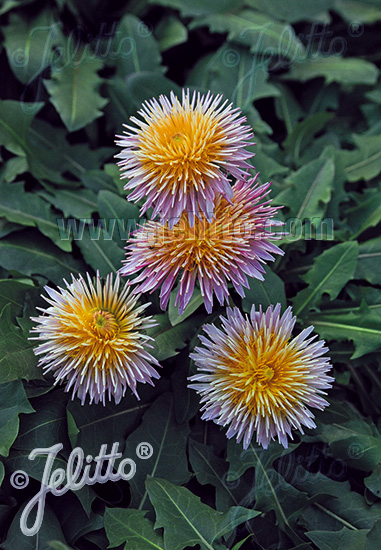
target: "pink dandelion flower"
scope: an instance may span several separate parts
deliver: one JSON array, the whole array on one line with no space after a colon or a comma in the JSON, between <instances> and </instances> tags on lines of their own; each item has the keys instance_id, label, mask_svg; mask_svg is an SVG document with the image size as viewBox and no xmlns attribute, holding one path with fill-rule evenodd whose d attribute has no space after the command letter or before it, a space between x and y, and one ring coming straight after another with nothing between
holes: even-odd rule
<instances>
[{"instance_id":1,"label":"pink dandelion flower","mask_svg":"<svg viewBox=\"0 0 381 550\"><path fill-rule=\"evenodd\" d=\"M136 388L137 382L153 384L152 378L160 378L152 364L159 367L158 361L146 351L146 347L152 347L148 342L153 339L141 332L157 324L151 317L142 317L142 313L149 304L135 306L139 297L129 294L128 284L121 290L119 275L114 282L112 274L108 275L103 285L98 272L95 287L87 273L87 283L81 276L76 280L72 275L72 284L65 283L67 288L55 290L47 286L45 287L48 297L43 296L50 306L46 309L38 308L44 314L31 319L39 324L31 331L40 335L31 339L45 341L34 350L36 355L45 355L39 361L39 365L47 372L52 371L57 383L67 382L65 391L72 389L73 399L76 394L84 404L88 393L92 402L105 404L106 393L110 401L112 396L118 404L129 387L139 400Z\"/></svg>"},{"instance_id":2,"label":"pink dandelion flower","mask_svg":"<svg viewBox=\"0 0 381 550\"><path fill-rule=\"evenodd\" d=\"M136 127L126 125L125 136L116 136L121 139L115 143L124 149L116 156L122 160L118 163L123 173L122 178L129 178L125 188L134 190L128 195L128 200L136 202L146 197L146 201L142 209L143 214L148 208L153 207L153 219L157 215L171 226L186 211L193 226L194 216L202 212L209 221L213 216L215 197L221 194L229 201L232 197L232 190L227 176L229 172L234 178L242 178L249 166L246 160L254 155L246 151L243 147L254 144L250 141L253 135L250 127L242 124L246 119L239 110L226 101L222 103L222 96L214 96L209 93L205 96L195 92L191 97L189 91L183 90L181 103L172 91L169 99L165 96L144 103L139 113L144 120L130 117Z\"/></svg>"},{"instance_id":3,"label":"pink dandelion flower","mask_svg":"<svg viewBox=\"0 0 381 550\"><path fill-rule=\"evenodd\" d=\"M221 330L213 325L206 325L204 329L208 337L199 336L204 347L197 347L191 356L201 373L190 377L190 387L200 393L204 420L213 420L216 424L229 427L226 436L230 438L236 436L238 443L243 437L243 448L247 449L255 432L257 443L266 448L275 436L286 449L288 444L287 435L292 438L292 429L298 429L303 433L302 427L315 428L314 417L307 406L322 410L330 404L323 398L334 379L326 374L331 368L329 357L322 356L329 350L324 345L324 341L315 341L316 335L309 338L314 327L307 328L294 338L290 337L296 320L290 306L280 318L280 303L274 307L270 305L265 313L252 307L250 317L242 315L238 308L227 309L227 319L221 316L222 324Z\"/></svg>"},{"instance_id":4,"label":"pink dandelion flower","mask_svg":"<svg viewBox=\"0 0 381 550\"><path fill-rule=\"evenodd\" d=\"M120 270L121 275L131 275L143 270L133 282L138 284L134 291L141 292L151 292L161 286L160 303L162 309L166 309L172 289L179 277L179 288L175 304L179 306L180 314L184 311L193 293L196 280L198 280L206 309L210 314L213 306L213 291L221 305L229 299L228 282L232 283L237 292L244 297L244 287L249 288L247 276L263 280L264 262L275 258L270 253L280 254L284 253L270 241L281 236L270 232L267 228L273 215L277 212L278 208L269 206L270 200L259 202L270 192L268 184L251 186L257 178L248 181L239 181L234 185L231 203L222 197L217 198L214 219L210 223L204 218L197 218L192 227L185 212L177 225L171 228L168 224L150 221L136 231L126 249L127 253L124 265ZM272 225L280 225L280 222L272 220Z\"/></svg>"}]
</instances>

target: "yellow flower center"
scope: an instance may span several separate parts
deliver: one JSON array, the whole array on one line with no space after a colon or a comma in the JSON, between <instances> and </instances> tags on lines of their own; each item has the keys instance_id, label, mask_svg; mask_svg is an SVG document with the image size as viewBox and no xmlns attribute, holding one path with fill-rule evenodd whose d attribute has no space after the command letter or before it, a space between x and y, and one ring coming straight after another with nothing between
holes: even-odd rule
<instances>
[{"instance_id":1,"label":"yellow flower center","mask_svg":"<svg viewBox=\"0 0 381 550\"><path fill-rule=\"evenodd\" d=\"M251 409L253 414L260 414L265 417L272 410L281 414L291 409L305 391L307 370L299 361L300 351L295 350L287 341L276 334L265 329L253 334L249 342L243 339L237 349L236 353L229 353L230 358L227 362L228 371L222 374L222 378L229 390L231 399L237 405L244 402Z\"/></svg>"},{"instance_id":2,"label":"yellow flower center","mask_svg":"<svg viewBox=\"0 0 381 550\"><path fill-rule=\"evenodd\" d=\"M183 188L185 192L192 188L198 189L200 185L204 186L203 180L207 181L211 177L218 177L219 173L216 163L223 162L225 158L223 150L226 145L224 138L224 132L219 126L213 115L189 108L181 107L173 110L170 115L157 116L146 126L139 130L138 134L139 142L139 149L136 154L146 171L149 178L156 180L161 188L166 187L174 192L175 188Z\"/></svg>"},{"instance_id":3,"label":"yellow flower center","mask_svg":"<svg viewBox=\"0 0 381 550\"><path fill-rule=\"evenodd\" d=\"M182 142L184 138L183 134L179 133L177 133L172 136L171 137L172 140L177 143L181 143Z\"/></svg>"},{"instance_id":4,"label":"yellow flower center","mask_svg":"<svg viewBox=\"0 0 381 550\"><path fill-rule=\"evenodd\" d=\"M257 378L258 384L262 386L262 387L266 387L271 380L274 376L275 372L273 368L272 368L268 365L263 365L257 368Z\"/></svg>"},{"instance_id":5,"label":"yellow flower center","mask_svg":"<svg viewBox=\"0 0 381 550\"><path fill-rule=\"evenodd\" d=\"M198 268L212 271L230 265L237 244L242 245L243 236L255 233L255 221L247 220L245 210L241 206L229 204L225 199L221 199L216 206L214 219L210 222L204 219L196 218L193 226L191 227L186 212L171 230L167 225L149 234L149 248L160 256L171 259L172 264L180 264L182 269L191 272Z\"/></svg>"},{"instance_id":6,"label":"yellow flower center","mask_svg":"<svg viewBox=\"0 0 381 550\"><path fill-rule=\"evenodd\" d=\"M116 321L115 316L111 313L103 310L99 310L94 312L92 316L92 320L90 324L95 334L100 336L109 339L113 338L116 334L118 329L118 325Z\"/></svg>"}]
</instances>

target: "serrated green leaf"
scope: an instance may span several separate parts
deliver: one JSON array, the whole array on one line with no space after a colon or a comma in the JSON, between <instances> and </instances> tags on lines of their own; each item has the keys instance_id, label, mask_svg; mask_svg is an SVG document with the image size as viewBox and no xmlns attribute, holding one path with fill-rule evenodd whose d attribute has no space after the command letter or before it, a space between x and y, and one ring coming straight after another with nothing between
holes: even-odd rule
<instances>
[{"instance_id":1,"label":"serrated green leaf","mask_svg":"<svg viewBox=\"0 0 381 550\"><path fill-rule=\"evenodd\" d=\"M354 207L348 208L344 212L347 224L350 228L350 238L355 239L367 229L371 227L375 227L381 220L381 197L379 193L369 189L369 192L359 196L358 204Z\"/></svg>"},{"instance_id":2,"label":"serrated green leaf","mask_svg":"<svg viewBox=\"0 0 381 550\"><path fill-rule=\"evenodd\" d=\"M326 206L330 199L333 188L335 169L333 160L321 158L310 162L291 175L286 181L290 186L275 197L275 203L285 205L289 210L288 215L295 218L299 221L308 220L317 222L321 220L324 215Z\"/></svg>"},{"instance_id":3,"label":"serrated green leaf","mask_svg":"<svg viewBox=\"0 0 381 550\"><path fill-rule=\"evenodd\" d=\"M283 165L270 155L272 153L270 149L269 155L267 149L261 147L258 143L255 148L255 157L254 161L255 168L260 174L261 181L269 181L273 176L277 176L280 174L284 174L289 171L287 167ZM280 148L275 149L280 153Z\"/></svg>"},{"instance_id":4,"label":"serrated green leaf","mask_svg":"<svg viewBox=\"0 0 381 550\"><path fill-rule=\"evenodd\" d=\"M186 42L188 36L188 32L186 27L182 23L179 19L171 15L168 15L160 20L158 24L155 29L155 34L158 40L159 47L161 51L165 51L175 46Z\"/></svg>"},{"instance_id":5,"label":"serrated green leaf","mask_svg":"<svg viewBox=\"0 0 381 550\"><path fill-rule=\"evenodd\" d=\"M33 282L29 279L0 279L0 312L6 304L10 303L10 309L11 319L14 320L15 316L22 311L25 294L34 287Z\"/></svg>"},{"instance_id":6,"label":"serrated green leaf","mask_svg":"<svg viewBox=\"0 0 381 550\"><path fill-rule=\"evenodd\" d=\"M226 461L215 454L212 447L200 443L192 439L189 439L189 456L190 462L199 483L203 485L210 484L216 488L216 509L220 511L224 511L231 506L245 504L253 498L253 488L240 481L231 483L227 479L227 474L228 466Z\"/></svg>"},{"instance_id":7,"label":"serrated green leaf","mask_svg":"<svg viewBox=\"0 0 381 550\"><path fill-rule=\"evenodd\" d=\"M245 290L245 298L242 299L242 307L245 312L250 312L252 305L262 305L263 309L267 309L268 306L279 302L284 309L287 303L284 287L284 284L280 277L274 273L267 266L264 276L264 281L259 281L254 279L250 279L250 289Z\"/></svg>"},{"instance_id":8,"label":"serrated green leaf","mask_svg":"<svg viewBox=\"0 0 381 550\"><path fill-rule=\"evenodd\" d=\"M191 23L190 27L191 29L203 26L209 27L212 32L224 33L228 33L228 40L250 48L250 53L258 53L266 51L273 51L274 55L278 55L293 59L304 51L304 47L300 41L296 36L292 27L286 24L279 23L272 18L265 14L249 10L244 10L236 14L232 13L215 14L211 16L201 17ZM280 36L287 35L287 41L280 40Z\"/></svg>"},{"instance_id":9,"label":"serrated green leaf","mask_svg":"<svg viewBox=\"0 0 381 550\"><path fill-rule=\"evenodd\" d=\"M11 312L10 303L2 309L0 316L0 379L2 383L23 379L29 380L34 379L43 379L42 369L37 368L37 359L33 352L34 343L28 340L29 334L11 322Z\"/></svg>"},{"instance_id":10,"label":"serrated green leaf","mask_svg":"<svg viewBox=\"0 0 381 550\"><path fill-rule=\"evenodd\" d=\"M333 117L333 113L320 112L305 118L300 122L297 122L288 136L284 143L285 149L291 154L294 159L295 163L299 164L299 157L303 151L311 141L314 136L326 126L326 125Z\"/></svg>"},{"instance_id":11,"label":"serrated green leaf","mask_svg":"<svg viewBox=\"0 0 381 550\"><path fill-rule=\"evenodd\" d=\"M114 184L114 192L118 191L118 194L124 198L126 197L126 192L124 189L125 182L121 178L119 167L114 163L106 163L103 167L105 174L111 178Z\"/></svg>"},{"instance_id":12,"label":"serrated green leaf","mask_svg":"<svg viewBox=\"0 0 381 550\"><path fill-rule=\"evenodd\" d=\"M304 526L308 531L316 530L333 531L337 531L344 526L354 531L372 528L374 521L380 517L381 505L377 502L370 506L366 502L362 495L352 490L348 481L344 482L339 482L325 476L319 472L315 474L305 471L303 474L295 479L297 487L303 491L307 491L311 498L311 503L309 507L302 511L299 520L300 524Z\"/></svg>"},{"instance_id":13,"label":"serrated green leaf","mask_svg":"<svg viewBox=\"0 0 381 550\"><path fill-rule=\"evenodd\" d=\"M350 548L363 548L365 543L366 537L368 530L364 529L360 530L352 530L344 526L340 531L309 531L304 534L321 550L338 550Z\"/></svg>"},{"instance_id":14,"label":"serrated green leaf","mask_svg":"<svg viewBox=\"0 0 381 550\"><path fill-rule=\"evenodd\" d=\"M8 24L9 25L3 26L3 32L5 37L4 44L7 54L9 65L16 77L24 84L29 84L47 67L52 63L53 57L53 49L60 41L60 31L59 24L55 21L51 12L45 9L35 17L22 18L18 13L11 13Z\"/></svg>"},{"instance_id":15,"label":"serrated green leaf","mask_svg":"<svg viewBox=\"0 0 381 550\"><path fill-rule=\"evenodd\" d=\"M359 244L359 252L358 261L355 273L355 279L364 279L372 284L381 284L381 272L379 268L381 260L381 241L378 237Z\"/></svg>"},{"instance_id":16,"label":"serrated green leaf","mask_svg":"<svg viewBox=\"0 0 381 550\"><path fill-rule=\"evenodd\" d=\"M358 416L340 423L321 423L316 435L319 440L329 443L330 448L335 458L345 461L350 467L364 471L369 471L374 469L381 460L381 436L376 427L371 421L367 421Z\"/></svg>"},{"instance_id":17,"label":"serrated green leaf","mask_svg":"<svg viewBox=\"0 0 381 550\"><path fill-rule=\"evenodd\" d=\"M378 550L379 544L381 537L381 521L380 519L376 519L373 526L369 532L367 533L365 541L365 546L364 550Z\"/></svg>"},{"instance_id":18,"label":"serrated green leaf","mask_svg":"<svg viewBox=\"0 0 381 550\"><path fill-rule=\"evenodd\" d=\"M36 193L24 193L24 187L22 183L16 183L8 184L4 182L0 184L0 192L2 196L2 200L0 204L0 216L3 216L10 221L23 225L37 227L42 233L53 241L58 247L67 252L71 251L71 244L70 240L62 240L59 233L55 215L52 212L49 204L45 201Z\"/></svg>"},{"instance_id":19,"label":"serrated green leaf","mask_svg":"<svg viewBox=\"0 0 381 550\"><path fill-rule=\"evenodd\" d=\"M139 209L136 205L117 195L117 194L107 190L101 190L98 195L98 210L101 217L110 224L115 220L117 230L114 230L112 237L115 242L121 247L125 246L131 230L136 227L136 224L140 217L139 213Z\"/></svg>"},{"instance_id":20,"label":"serrated green leaf","mask_svg":"<svg viewBox=\"0 0 381 550\"><path fill-rule=\"evenodd\" d=\"M159 51L158 45L149 27L135 16L131 14L126 14L120 21L113 40L113 51L118 53L115 56L115 61L118 76L124 78L133 73L139 73L143 71L152 71L158 74L164 72L163 68L160 64L161 58Z\"/></svg>"},{"instance_id":21,"label":"serrated green leaf","mask_svg":"<svg viewBox=\"0 0 381 550\"><path fill-rule=\"evenodd\" d=\"M5 182L9 183L15 180L17 176L27 171L28 167L27 162L25 157L21 156L15 156L10 159L5 163L1 173L1 177L3 178Z\"/></svg>"},{"instance_id":22,"label":"serrated green leaf","mask_svg":"<svg viewBox=\"0 0 381 550\"><path fill-rule=\"evenodd\" d=\"M161 535L155 530L151 521L144 516L148 513L142 510L115 508L106 508L105 517L105 530L111 547L118 546L124 543L129 550L164 550L164 543Z\"/></svg>"},{"instance_id":23,"label":"serrated green leaf","mask_svg":"<svg viewBox=\"0 0 381 550\"><path fill-rule=\"evenodd\" d=\"M189 319L175 326L172 326L167 315L168 314L159 314L155 316L155 320L159 323L158 326L148 329L147 334L154 338L154 342L152 342L154 348L151 353L155 356L158 361L162 361L178 354L180 350L186 346L186 342L191 339L202 318L201 316Z\"/></svg>"},{"instance_id":24,"label":"serrated green leaf","mask_svg":"<svg viewBox=\"0 0 381 550\"><path fill-rule=\"evenodd\" d=\"M44 510L44 518L39 532L33 536L27 536L23 534L20 528L20 518L23 508L20 508L13 519L5 540L2 544L3 550L13 550L16 548L21 548L24 550L36 550L37 547L45 550L49 550L49 542L52 540L57 540L66 545L66 541L62 529L56 515L47 503Z\"/></svg>"},{"instance_id":25,"label":"serrated green leaf","mask_svg":"<svg viewBox=\"0 0 381 550\"><path fill-rule=\"evenodd\" d=\"M176 484L184 484L191 478L188 469L186 453L186 444L189 428L187 424L178 425L175 419L174 413L173 396L169 392L158 398L144 415L141 424L127 439L124 456L131 457L136 456L138 445L143 442L149 443L153 449L152 457L140 461L135 476L130 480L132 505L141 509L147 508L147 492L144 485L147 476L160 476Z\"/></svg>"},{"instance_id":26,"label":"serrated green leaf","mask_svg":"<svg viewBox=\"0 0 381 550\"><path fill-rule=\"evenodd\" d=\"M274 2L269 2L265 0L247 0L246 4L279 20L286 21L294 23L299 21L308 20L306 21L317 19L327 10L331 8L332 4L332 0L283 0L281 4Z\"/></svg>"},{"instance_id":27,"label":"serrated green leaf","mask_svg":"<svg viewBox=\"0 0 381 550\"><path fill-rule=\"evenodd\" d=\"M21 381L17 380L6 384L2 383L0 387L0 455L7 457L10 449L18 434L19 428L19 416L21 413L28 414L35 412L33 408L30 404L27 398Z\"/></svg>"},{"instance_id":28,"label":"serrated green leaf","mask_svg":"<svg viewBox=\"0 0 381 550\"><path fill-rule=\"evenodd\" d=\"M112 153L114 151L104 147L99 147L95 150L91 149L88 144L81 143L69 144L67 138L67 133L65 128L61 126L53 126L44 121L37 118L33 122L29 130L28 137L28 142L32 151L28 158L30 169L36 178L42 178L59 185L61 187L79 187L79 183L73 181L74 178L79 179L86 176L89 171L95 172ZM69 175L70 179L67 179L64 175ZM95 190L99 190L98 186ZM50 186L46 188L49 190Z\"/></svg>"},{"instance_id":29,"label":"serrated green leaf","mask_svg":"<svg viewBox=\"0 0 381 550\"><path fill-rule=\"evenodd\" d=\"M104 66L100 59L87 57L82 53L78 53L78 60L70 60L61 68L56 68L53 72L50 80L44 80L44 84L50 96L50 100L58 112L67 129L71 132L75 131L84 127L103 114L101 110L107 103L107 99L100 95L98 89L102 81L97 72Z\"/></svg>"},{"instance_id":30,"label":"serrated green leaf","mask_svg":"<svg viewBox=\"0 0 381 550\"><path fill-rule=\"evenodd\" d=\"M112 192L115 190L112 178L107 175L106 172L100 169L89 169L80 175L81 180L87 188L97 193L101 190L108 190ZM106 156L108 157L111 153L110 151Z\"/></svg>"},{"instance_id":31,"label":"serrated green leaf","mask_svg":"<svg viewBox=\"0 0 381 550\"><path fill-rule=\"evenodd\" d=\"M303 82L310 80L317 77L324 77L327 85L334 82L344 85L373 85L377 82L378 74L378 69L374 64L364 59L356 58L344 58L332 55L327 57L320 57L306 61L303 63L295 63L291 66L291 70L283 77L287 79L297 80Z\"/></svg>"},{"instance_id":32,"label":"serrated green leaf","mask_svg":"<svg viewBox=\"0 0 381 550\"><path fill-rule=\"evenodd\" d=\"M16 231L18 231L22 229L22 227L17 224L11 223L4 219L0 219L0 238L2 238Z\"/></svg>"},{"instance_id":33,"label":"serrated green leaf","mask_svg":"<svg viewBox=\"0 0 381 550\"><path fill-rule=\"evenodd\" d=\"M34 118L43 106L43 103L22 103L18 101L10 100L2 100L0 103L0 145L4 145L8 150L15 154L23 155L33 153L27 143L27 135L29 127Z\"/></svg>"},{"instance_id":34,"label":"serrated green leaf","mask_svg":"<svg viewBox=\"0 0 381 550\"><path fill-rule=\"evenodd\" d=\"M81 188L73 190L69 189L56 189L50 188L49 190L53 194L41 192L41 196L46 200L55 206L55 207L63 212L65 217L69 217L72 216L76 218L90 218L97 209L96 194L90 190Z\"/></svg>"},{"instance_id":35,"label":"serrated green leaf","mask_svg":"<svg viewBox=\"0 0 381 550\"><path fill-rule=\"evenodd\" d=\"M27 232L22 231L0 240L0 264L8 270L15 270L25 275L41 275L58 284L61 283L64 277L70 277L70 273L76 275L87 270L82 260L73 259L72 256L62 251L56 247L46 238L31 230Z\"/></svg>"},{"instance_id":36,"label":"serrated green leaf","mask_svg":"<svg viewBox=\"0 0 381 550\"><path fill-rule=\"evenodd\" d=\"M352 279L357 265L358 249L358 242L348 242L340 244L334 246L324 252L314 260L314 264L311 270L307 274L303 276L303 280L308 283L308 287L300 291L293 300L295 315L303 314L309 309L316 305L324 292L329 295L331 300L335 299L347 282Z\"/></svg>"},{"instance_id":37,"label":"serrated green leaf","mask_svg":"<svg viewBox=\"0 0 381 550\"><path fill-rule=\"evenodd\" d=\"M95 513L91 510L89 513L84 509L82 501L80 501L79 493L77 495L70 492L63 496L62 501L59 506L55 505L54 509L56 513L63 530L64 535L67 541L74 545L80 539L88 533L100 530L104 527L104 520L103 515ZM95 494L90 486L82 487L82 493L84 489L95 496Z\"/></svg>"},{"instance_id":38,"label":"serrated green leaf","mask_svg":"<svg viewBox=\"0 0 381 550\"><path fill-rule=\"evenodd\" d=\"M105 277L108 273L115 272L121 267L121 263L125 255L122 249L112 239L116 226L110 223L106 229L101 227L102 222L98 221L97 227L93 224L86 227L82 237L77 242L78 246L81 250L85 261L92 267L95 272L99 270L101 276Z\"/></svg>"},{"instance_id":39,"label":"serrated green leaf","mask_svg":"<svg viewBox=\"0 0 381 550\"><path fill-rule=\"evenodd\" d=\"M41 482L46 463L46 456L39 456L33 462L29 458L30 451L41 446L49 447L59 442L63 444L63 449L57 456L52 470L58 467L67 470L67 462L64 458L65 454L68 455L70 448L68 433L66 410L68 397L63 391L57 390L48 394L40 396L32 401L32 405L36 403L36 412L22 420L18 437L14 443L8 461L9 466L14 470L21 469L25 471L32 477ZM86 485L74 493L89 517L91 511L91 507L96 495L92 488ZM100 445L96 451L99 452Z\"/></svg>"},{"instance_id":40,"label":"serrated green leaf","mask_svg":"<svg viewBox=\"0 0 381 550\"><path fill-rule=\"evenodd\" d=\"M105 86L105 93L109 99L109 101L104 110L105 114L106 123L110 131L117 132L119 135L122 131L122 127L123 121L128 121L131 116L136 113L136 107L127 91L127 86L125 80L120 77L115 76L114 78L108 80L107 84Z\"/></svg>"},{"instance_id":41,"label":"serrated green leaf","mask_svg":"<svg viewBox=\"0 0 381 550\"><path fill-rule=\"evenodd\" d=\"M348 181L354 182L360 180L369 180L380 174L381 170L381 135L375 136L358 135L354 134L353 139L357 149L350 151L340 151L339 156L343 162L347 176Z\"/></svg>"},{"instance_id":42,"label":"serrated green leaf","mask_svg":"<svg viewBox=\"0 0 381 550\"><path fill-rule=\"evenodd\" d=\"M380 335L381 327L381 319L378 311L368 308L365 303L361 309L350 312L346 311L341 314L339 309L336 313L326 313L322 312L318 314L310 315L309 320L314 326L319 335L329 340L348 341L353 341L355 345L355 351L351 358L353 359L361 357L366 354L374 351L380 349L381 345Z\"/></svg>"},{"instance_id":43,"label":"serrated green leaf","mask_svg":"<svg viewBox=\"0 0 381 550\"><path fill-rule=\"evenodd\" d=\"M103 407L95 407L87 403L82 406L79 399L74 400L69 402L68 409L74 420L76 428L80 431L77 435L76 445L81 447L85 454L97 455L102 444L107 444L110 451L114 442L119 442L119 451L123 453L123 446L127 435L133 432L138 426L142 416L147 410L153 400L162 392L168 388L168 384L163 379L160 385L153 386L140 384L138 390L140 398L138 402L132 392L127 393L126 397L117 405L113 402L107 402Z\"/></svg>"},{"instance_id":44,"label":"serrated green leaf","mask_svg":"<svg viewBox=\"0 0 381 550\"><path fill-rule=\"evenodd\" d=\"M380 498L381 494L381 464L379 464L373 469L372 474L364 479L364 483L367 488L377 497Z\"/></svg>"},{"instance_id":45,"label":"serrated green leaf","mask_svg":"<svg viewBox=\"0 0 381 550\"><path fill-rule=\"evenodd\" d=\"M253 101L268 97L275 97L280 95L279 89L269 82L268 63L263 61L258 57L250 55L247 49L238 45L234 47L230 44L225 44L213 54L206 55L194 66L187 80L189 85L209 90L217 94L223 94L225 98L230 100L241 109L249 108ZM230 78L226 79L226 70L228 66Z\"/></svg>"},{"instance_id":46,"label":"serrated green leaf","mask_svg":"<svg viewBox=\"0 0 381 550\"><path fill-rule=\"evenodd\" d=\"M172 90L178 97L181 97L181 88L176 84L163 76L153 72L143 71L142 72L131 74L126 80L126 92L130 99L132 107L134 111L141 108L142 103L146 100L148 100L163 94L168 96Z\"/></svg>"},{"instance_id":47,"label":"serrated green leaf","mask_svg":"<svg viewBox=\"0 0 381 550\"><path fill-rule=\"evenodd\" d=\"M63 444L65 449L69 448L67 433L66 404L67 406L68 396L61 391L56 392L51 392L38 398L36 410L35 414L24 418L21 427L17 440L14 444L13 449L21 450L29 452L39 446L42 439L46 448L59 442Z\"/></svg>"},{"instance_id":48,"label":"serrated green leaf","mask_svg":"<svg viewBox=\"0 0 381 550\"><path fill-rule=\"evenodd\" d=\"M294 94L289 87L277 82L277 87L281 92L278 98L276 98L275 103L276 113L279 118L284 121L288 135L291 133L295 124L302 118L306 116L305 110L303 108L297 100Z\"/></svg>"},{"instance_id":49,"label":"serrated green leaf","mask_svg":"<svg viewBox=\"0 0 381 550\"><path fill-rule=\"evenodd\" d=\"M291 444L287 450L276 443L271 443L267 450L252 442L246 451L234 441L230 440L228 444L228 454L227 459L230 463L227 481L234 481L244 474L250 468L255 468L254 492L256 501L255 507L263 511L273 510L280 526L293 534L293 525L296 521L297 515L307 504L306 495L293 487L271 466L275 460L292 452L298 445Z\"/></svg>"},{"instance_id":50,"label":"serrated green leaf","mask_svg":"<svg viewBox=\"0 0 381 550\"><path fill-rule=\"evenodd\" d=\"M182 550L187 546L200 545L201 550L216 550L219 538L230 532L238 525L257 516L260 512L246 509L242 507L232 507L224 514L217 512L208 506L202 503L200 499L183 487L179 487L163 479L147 477L146 485L150 499L155 509L156 515L155 528L164 527L164 536L165 548L171 548L171 550Z\"/></svg>"}]
</instances>

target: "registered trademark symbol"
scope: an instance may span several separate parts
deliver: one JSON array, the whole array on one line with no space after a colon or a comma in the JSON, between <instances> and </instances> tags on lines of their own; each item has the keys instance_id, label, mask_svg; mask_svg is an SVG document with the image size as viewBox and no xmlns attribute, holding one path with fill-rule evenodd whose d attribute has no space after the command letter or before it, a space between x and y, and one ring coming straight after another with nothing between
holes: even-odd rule
<instances>
[{"instance_id":1,"label":"registered trademark symbol","mask_svg":"<svg viewBox=\"0 0 381 550\"><path fill-rule=\"evenodd\" d=\"M149 459L153 454L153 448L151 444L146 442L142 442L137 445L136 450L136 454L138 458L143 459Z\"/></svg>"},{"instance_id":2,"label":"registered trademark symbol","mask_svg":"<svg viewBox=\"0 0 381 550\"><path fill-rule=\"evenodd\" d=\"M364 31L364 26L361 22L357 21L352 21L348 26L348 34L352 37L358 37L362 35Z\"/></svg>"}]
</instances>

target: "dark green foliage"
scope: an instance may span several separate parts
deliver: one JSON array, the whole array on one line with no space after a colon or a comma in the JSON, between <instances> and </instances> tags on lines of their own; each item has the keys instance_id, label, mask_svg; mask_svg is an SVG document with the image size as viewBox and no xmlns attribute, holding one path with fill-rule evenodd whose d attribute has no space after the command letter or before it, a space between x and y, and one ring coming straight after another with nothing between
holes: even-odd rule
<instances>
[{"instance_id":1,"label":"dark green foliage","mask_svg":"<svg viewBox=\"0 0 381 550\"><path fill-rule=\"evenodd\" d=\"M0 6L1 41L0 168L0 512L0 547L4 550L105 550L109 547L127 550L379 550L381 534L381 260L381 117L380 62L381 0L155 0L112 2L69 0L3 0ZM62 279L98 270L102 276L119 269L129 235L141 223L139 206L127 202L116 164L114 138L145 100L172 92L180 94L182 87L222 94L242 110L255 133L251 174L260 171L260 182L272 181L271 199L283 207L277 216L286 224L280 245L285 254L266 266L265 281L252 280L243 300L232 290L231 303L250 313L251 306L292 305L297 319L295 333L312 324L330 348L336 382L328 395L331 407L316 414L317 428L297 436L286 451L274 441L265 452L253 442L247 450L225 438L224 430L200 420L196 393L187 389L187 378L197 370L189 356L205 323L217 323L225 308L217 307L207 316L198 288L182 317L174 305L177 289L172 292L167 313L160 310L158 292L142 298L153 303L148 310L159 323L148 332L156 339L152 352L162 365L155 387L138 385L140 402L129 391L119 405L80 406L38 368L29 334L44 285L62 285ZM102 444L118 443L122 456L136 460L137 473L132 480L83 487L62 497L49 496L39 537L24 537L19 522L23 506L39 491L46 458L28 459L31 449L63 443L53 467L65 467L71 450L77 446L95 457ZM30 486L18 492L9 481L15 470L26 470ZM140 442L152 444L153 455L147 459L136 456Z\"/></svg>"}]
</instances>

